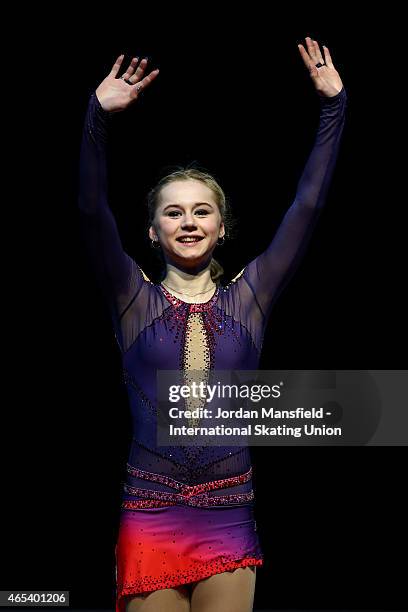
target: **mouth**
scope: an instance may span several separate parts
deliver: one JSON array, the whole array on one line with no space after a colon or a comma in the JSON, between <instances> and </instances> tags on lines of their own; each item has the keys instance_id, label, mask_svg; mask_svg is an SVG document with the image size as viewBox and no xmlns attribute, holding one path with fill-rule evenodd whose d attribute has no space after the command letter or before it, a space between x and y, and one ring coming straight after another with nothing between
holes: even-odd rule
<instances>
[{"instance_id":1,"label":"mouth","mask_svg":"<svg viewBox=\"0 0 408 612\"><path fill-rule=\"evenodd\" d=\"M195 245L202 240L203 240L203 237L197 236L193 237L187 237L177 238L177 241L184 246L189 247L191 247Z\"/></svg>"}]
</instances>

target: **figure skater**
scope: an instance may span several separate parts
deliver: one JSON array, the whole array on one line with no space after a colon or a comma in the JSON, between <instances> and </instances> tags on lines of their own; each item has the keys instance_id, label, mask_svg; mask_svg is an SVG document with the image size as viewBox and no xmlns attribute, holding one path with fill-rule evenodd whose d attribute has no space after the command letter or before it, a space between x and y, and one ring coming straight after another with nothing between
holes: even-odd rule
<instances>
[{"instance_id":1,"label":"figure skater","mask_svg":"<svg viewBox=\"0 0 408 612\"><path fill-rule=\"evenodd\" d=\"M79 199L81 227L95 273L110 310L114 332L120 348L133 423L132 441L126 471L116 547L116 612L245 612L252 611L257 567L264 563L256 529L251 461L248 447L224 447L158 446L156 440L157 409L156 378L157 370L200 371L204 376L213 370L257 370L264 333L273 304L299 262L326 197L335 164L345 117L346 93L327 46L321 52L318 42L307 37L305 46L297 46L319 97L320 119L315 142L299 182L296 195L268 247L226 285L220 283L220 266L212 257L215 247L228 238L230 213L223 190L213 176L195 168L180 169L162 178L148 195L149 237L154 248L160 248L165 267L160 284L154 284L123 248L107 198L107 141L111 117L133 105L158 76L158 68L145 75L148 59L133 58L125 72L119 77L124 57L119 55L109 74L90 97L81 145Z\"/></svg>"}]
</instances>

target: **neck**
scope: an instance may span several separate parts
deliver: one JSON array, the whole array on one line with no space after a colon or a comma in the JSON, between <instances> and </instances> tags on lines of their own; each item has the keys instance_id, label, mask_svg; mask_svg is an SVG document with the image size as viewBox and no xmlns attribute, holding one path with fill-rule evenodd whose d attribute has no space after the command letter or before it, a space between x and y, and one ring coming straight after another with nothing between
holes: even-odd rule
<instances>
[{"instance_id":1,"label":"neck","mask_svg":"<svg viewBox=\"0 0 408 612\"><path fill-rule=\"evenodd\" d=\"M182 293L185 292L191 294L202 292L207 290L214 289L214 283L211 278L210 269L210 265L209 265L196 273L190 273L182 270L170 264L167 264L167 268L166 275L162 282L172 288L172 290Z\"/></svg>"}]
</instances>

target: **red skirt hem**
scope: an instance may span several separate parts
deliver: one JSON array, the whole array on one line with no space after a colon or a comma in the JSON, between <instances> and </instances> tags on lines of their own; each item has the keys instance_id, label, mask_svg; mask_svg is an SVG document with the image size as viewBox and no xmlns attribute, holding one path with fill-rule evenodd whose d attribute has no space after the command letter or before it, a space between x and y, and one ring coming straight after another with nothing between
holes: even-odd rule
<instances>
[{"instance_id":1,"label":"red skirt hem","mask_svg":"<svg viewBox=\"0 0 408 612\"><path fill-rule=\"evenodd\" d=\"M247 566L262 566L264 562L263 559L249 557L234 561L227 561L220 566L214 568L213 562L209 565L205 564L199 571L195 570L195 576L193 580L190 576L183 576L183 572L179 573L172 578L166 578L161 587L160 583L154 590L157 590L190 584L217 574ZM117 592L115 612L125 612L125 602L123 598L131 595L135 596L142 593L152 592L151 585L147 584L143 584L143 580L139 580L139 584L135 584L131 586L124 586Z\"/></svg>"}]
</instances>

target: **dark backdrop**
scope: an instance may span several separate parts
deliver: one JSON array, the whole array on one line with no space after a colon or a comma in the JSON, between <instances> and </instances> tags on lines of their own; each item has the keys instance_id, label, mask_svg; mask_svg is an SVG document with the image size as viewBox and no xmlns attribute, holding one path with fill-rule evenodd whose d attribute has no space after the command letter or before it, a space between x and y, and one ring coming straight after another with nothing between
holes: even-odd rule
<instances>
[{"instance_id":1,"label":"dark backdrop","mask_svg":"<svg viewBox=\"0 0 408 612\"><path fill-rule=\"evenodd\" d=\"M324 5L300 12L293 6L279 14L275 7L218 8L195 4L185 8L94 7L87 16L79 9L25 9L8 23L14 41L4 56L7 88L3 127L12 134L7 151L11 187L4 211L12 220L4 225L6 299L5 331L11 337L4 397L4 481L7 485L2 526L2 589L70 589L72 607L114 607L114 548L119 518L120 486L130 441L130 418L121 378L120 359L107 314L80 244L76 206L78 158L82 126L88 99L120 53L149 56L151 68L160 67L160 76L136 104L112 123L110 155L110 199L126 249L150 276L155 270L146 234L145 195L165 165L196 161L217 176L229 197L239 223L239 236L216 251L229 280L267 246L291 201L318 128L319 100L296 47L308 34L329 47L348 93L347 124L327 202L302 264L274 308L265 339L261 369L395 369L404 367L402 290L406 231L402 165L398 152L404 100L399 88L400 54L396 24L387 23L382 13L357 16L352 9ZM404 606L401 558L406 532L402 511L403 447L253 448L257 523L266 563L257 573L256 607L280 608L395 608Z\"/></svg>"}]
</instances>

